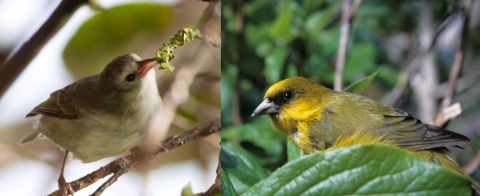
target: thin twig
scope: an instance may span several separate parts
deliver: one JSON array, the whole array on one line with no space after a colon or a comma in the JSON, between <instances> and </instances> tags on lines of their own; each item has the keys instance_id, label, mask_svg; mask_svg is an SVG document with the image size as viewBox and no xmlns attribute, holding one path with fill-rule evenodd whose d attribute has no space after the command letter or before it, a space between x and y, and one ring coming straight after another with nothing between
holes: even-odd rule
<instances>
[{"instance_id":1,"label":"thin twig","mask_svg":"<svg viewBox=\"0 0 480 196\"><path fill-rule=\"evenodd\" d=\"M457 80L464 60L466 43L468 38L468 29L469 17L467 11L468 10L465 10L465 14L463 22L463 27L461 37L460 45L456 53L452 68L450 72L449 79L449 84L443 100L442 105L441 107L444 108L451 104L452 100L455 90L457 84Z\"/></svg>"},{"instance_id":2,"label":"thin twig","mask_svg":"<svg viewBox=\"0 0 480 196\"><path fill-rule=\"evenodd\" d=\"M434 124L438 126L444 126L448 121L442 123L443 119L442 115L443 109L449 106L452 102L453 97L457 83L464 59L466 50L465 51L468 37L469 23L470 8L472 3L471 0L464 0L464 16L461 36L460 40L460 44L455 56L451 71L450 71L448 87L445 93L444 99L443 99L441 107L436 117L435 116Z\"/></svg>"},{"instance_id":3,"label":"thin twig","mask_svg":"<svg viewBox=\"0 0 480 196\"><path fill-rule=\"evenodd\" d=\"M138 164L141 161L136 156L130 155L125 157L117 159L106 165L89 174L70 183L72 187L72 189L76 192L113 173L119 173L119 176L125 173ZM197 139L205 137L216 132L220 132L221 128L220 119L217 119L210 121L196 127L179 135L170 137L160 142L158 147L152 151L151 150L151 155L155 155L162 152L166 152L187 143ZM58 190L55 191L48 195L53 196L60 195L60 193ZM113 182L119 177L111 178ZM105 185L106 189L109 185Z\"/></svg>"},{"instance_id":4,"label":"thin twig","mask_svg":"<svg viewBox=\"0 0 480 196\"><path fill-rule=\"evenodd\" d=\"M342 4L342 17L341 21L340 40L339 47L337 55L336 64L335 78L334 83L334 90L338 91L342 91L343 74L345 65L346 54L348 43L349 34L352 20L362 0L354 0L352 4L350 4L350 0L344 0Z\"/></svg>"},{"instance_id":5,"label":"thin twig","mask_svg":"<svg viewBox=\"0 0 480 196\"><path fill-rule=\"evenodd\" d=\"M221 43L217 42L207 35L202 35L200 39L206 42L216 48L220 48L221 47Z\"/></svg>"},{"instance_id":6,"label":"thin twig","mask_svg":"<svg viewBox=\"0 0 480 196\"><path fill-rule=\"evenodd\" d=\"M207 2L212 2L217 3L221 1L219 0L202 0L200 1Z\"/></svg>"},{"instance_id":7,"label":"thin twig","mask_svg":"<svg viewBox=\"0 0 480 196\"><path fill-rule=\"evenodd\" d=\"M466 172L467 174L471 175L477 171L480 164L480 153L477 153L476 156L475 156L471 159L463 166L462 165L462 170Z\"/></svg>"},{"instance_id":8,"label":"thin twig","mask_svg":"<svg viewBox=\"0 0 480 196\"><path fill-rule=\"evenodd\" d=\"M113 176L111 177L96 190L91 196L100 196L103 191L105 190L116 181L119 177L127 172L139 163L139 161L136 161L126 167L119 170L120 171L115 172Z\"/></svg>"},{"instance_id":9,"label":"thin twig","mask_svg":"<svg viewBox=\"0 0 480 196\"><path fill-rule=\"evenodd\" d=\"M159 143L159 146L151 152L152 156L163 152L167 152L172 149L173 149L193 140L204 137L216 132L219 132L221 129L220 119L216 119L214 120L213 120L198 126L188 131L188 134L185 134L186 132L182 134L176 136L170 137Z\"/></svg>"},{"instance_id":10,"label":"thin twig","mask_svg":"<svg viewBox=\"0 0 480 196\"><path fill-rule=\"evenodd\" d=\"M4 65L0 67L0 98L1 98L13 82L20 74L31 61L38 53L45 44L66 20L63 19L70 15L80 4L84 3L88 3L88 0L63 0L54 11L46 21L29 40L24 43L5 63Z\"/></svg>"}]
</instances>

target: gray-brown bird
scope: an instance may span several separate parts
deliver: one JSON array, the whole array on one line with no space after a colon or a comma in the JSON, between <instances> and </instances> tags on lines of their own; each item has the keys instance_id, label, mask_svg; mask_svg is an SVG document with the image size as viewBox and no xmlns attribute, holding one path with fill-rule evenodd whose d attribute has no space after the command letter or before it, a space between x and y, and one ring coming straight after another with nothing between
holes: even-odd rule
<instances>
[{"instance_id":1,"label":"gray-brown bird","mask_svg":"<svg viewBox=\"0 0 480 196\"><path fill-rule=\"evenodd\" d=\"M48 99L34 108L26 117L38 116L35 121L36 132L28 136L20 142L21 145L31 142L40 137L46 137L65 150L60 176L58 181L60 190L63 196L69 194L74 195L72 188L64 179L63 174L66 159L69 152L73 153L74 157L79 159L86 163L93 162L105 158L119 155L135 147L144 138L152 117L162 103L156 84L155 71L149 71L158 63L152 59L143 60L134 53L117 57L108 63L101 73L81 79L63 88L52 93Z\"/></svg>"}]
</instances>

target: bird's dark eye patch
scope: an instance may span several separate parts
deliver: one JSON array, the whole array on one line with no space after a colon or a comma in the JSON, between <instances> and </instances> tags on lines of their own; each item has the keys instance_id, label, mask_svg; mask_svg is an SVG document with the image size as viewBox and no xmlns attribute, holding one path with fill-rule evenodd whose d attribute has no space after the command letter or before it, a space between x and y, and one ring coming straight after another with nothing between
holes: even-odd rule
<instances>
[{"instance_id":1,"label":"bird's dark eye patch","mask_svg":"<svg viewBox=\"0 0 480 196\"><path fill-rule=\"evenodd\" d=\"M131 82L135 79L135 75L134 74L131 74L127 75L125 79L127 82Z\"/></svg>"},{"instance_id":2,"label":"bird's dark eye patch","mask_svg":"<svg viewBox=\"0 0 480 196\"><path fill-rule=\"evenodd\" d=\"M290 91L285 91L282 96L282 98L286 101L290 101L293 97L293 93Z\"/></svg>"}]
</instances>

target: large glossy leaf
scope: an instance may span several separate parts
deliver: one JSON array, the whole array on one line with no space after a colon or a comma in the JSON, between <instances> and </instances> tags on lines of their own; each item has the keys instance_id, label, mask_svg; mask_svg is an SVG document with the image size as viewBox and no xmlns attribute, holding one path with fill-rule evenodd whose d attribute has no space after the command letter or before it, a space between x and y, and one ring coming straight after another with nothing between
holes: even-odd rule
<instances>
[{"instance_id":1,"label":"large glossy leaf","mask_svg":"<svg viewBox=\"0 0 480 196\"><path fill-rule=\"evenodd\" d=\"M249 186L253 185L262 179L267 177L267 173L257 161L257 160L246 151L240 147L226 141L222 142L221 155L221 160L222 168L229 176L234 177L239 181L245 185Z\"/></svg>"},{"instance_id":2,"label":"large glossy leaf","mask_svg":"<svg viewBox=\"0 0 480 196\"><path fill-rule=\"evenodd\" d=\"M82 25L68 43L63 54L64 59L67 66L77 78L98 73L102 70L107 63L115 57L122 54L134 52L140 52L137 50L143 50L148 41L155 35L161 32L171 20L174 16L172 8L155 4L126 4L100 12L89 19ZM152 50L152 56L156 52Z\"/></svg>"},{"instance_id":3,"label":"large glossy leaf","mask_svg":"<svg viewBox=\"0 0 480 196\"><path fill-rule=\"evenodd\" d=\"M272 195L286 196L295 195L469 195L471 191L468 178L458 173L448 169L420 159L401 150L389 146L377 145L357 145L346 148L339 148L326 152L307 155L288 163L254 186L243 194L244 196L257 195L267 196Z\"/></svg>"},{"instance_id":4,"label":"large glossy leaf","mask_svg":"<svg viewBox=\"0 0 480 196\"><path fill-rule=\"evenodd\" d=\"M237 194L232 183L228 174L222 168L221 173L221 195L236 196Z\"/></svg>"}]
</instances>

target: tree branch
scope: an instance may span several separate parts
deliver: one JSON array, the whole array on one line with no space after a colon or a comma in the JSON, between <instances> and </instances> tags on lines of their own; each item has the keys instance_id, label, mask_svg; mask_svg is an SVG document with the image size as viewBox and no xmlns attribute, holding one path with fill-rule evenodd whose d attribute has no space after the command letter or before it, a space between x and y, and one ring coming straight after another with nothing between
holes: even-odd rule
<instances>
[{"instance_id":1,"label":"tree branch","mask_svg":"<svg viewBox=\"0 0 480 196\"><path fill-rule=\"evenodd\" d=\"M200 1L207 2L212 2L217 3L221 1L219 0L202 0Z\"/></svg>"},{"instance_id":2,"label":"tree branch","mask_svg":"<svg viewBox=\"0 0 480 196\"><path fill-rule=\"evenodd\" d=\"M460 44L455 56L454 63L453 61L452 69L450 70L448 87L445 93L445 95L440 109L434 120L434 124L438 126L443 126L449 121L444 119L443 110L451 104L457 83L464 59L466 50L465 51L468 37L469 23L470 8L472 4L471 0L464 0L464 15L462 27L462 31L460 40Z\"/></svg>"},{"instance_id":3,"label":"tree branch","mask_svg":"<svg viewBox=\"0 0 480 196\"><path fill-rule=\"evenodd\" d=\"M348 43L349 34L352 20L362 0L354 0L352 4L350 4L350 0L344 0L342 4L342 13L340 35L340 40L339 47L337 55L336 66L334 85L334 90L338 91L342 91L343 74L345 65L346 54Z\"/></svg>"},{"instance_id":4,"label":"tree branch","mask_svg":"<svg viewBox=\"0 0 480 196\"><path fill-rule=\"evenodd\" d=\"M204 41L212 46L216 48L220 48L221 47L221 43L217 42L207 35L202 35L200 39L203 41Z\"/></svg>"},{"instance_id":5,"label":"tree branch","mask_svg":"<svg viewBox=\"0 0 480 196\"><path fill-rule=\"evenodd\" d=\"M480 164L480 153L477 153L476 156L475 156L468 161L463 167L462 165L462 170L466 172L467 174L471 175L475 173L477 171Z\"/></svg>"},{"instance_id":6,"label":"tree branch","mask_svg":"<svg viewBox=\"0 0 480 196\"><path fill-rule=\"evenodd\" d=\"M64 18L74 11L77 6L83 3L88 3L88 0L63 0L54 11L46 21L29 40L24 43L5 63L4 65L0 67L0 99L5 93L13 82L20 74L52 36L65 22Z\"/></svg>"},{"instance_id":7,"label":"tree branch","mask_svg":"<svg viewBox=\"0 0 480 196\"><path fill-rule=\"evenodd\" d=\"M240 82L243 76L240 70L243 65L242 56L242 50L245 36L244 31L245 22L244 17L244 10L245 8L243 0L237 1L237 6L238 12L236 17L237 21L236 42L236 50L237 55L236 55L234 64L237 70L237 74L234 78L234 84L232 100L232 109L233 125L238 125L242 124L243 118L242 120L240 109L241 108L240 101L240 92L239 94L240 86Z\"/></svg>"},{"instance_id":8,"label":"tree branch","mask_svg":"<svg viewBox=\"0 0 480 196\"><path fill-rule=\"evenodd\" d=\"M180 146L188 142L201 138L205 137L213 133L220 132L221 128L220 119L217 119L213 120L198 126L182 134L176 136L170 137L159 143L158 147L151 152L152 155L156 155L160 153L169 151L170 150Z\"/></svg>"},{"instance_id":9,"label":"tree branch","mask_svg":"<svg viewBox=\"0 0 480 196\"><path fill-rule=\"evenodd\" d=\"M125 157L117 159L106 165L89 174L70 183L72 187L72 189L76 192L80 190L113 173L115 174L98 189L93 195L99 195L122 175L140 163L140 159L135 156L131 154ZM150 155L156 155L162 152L166 152L171 150L175 148L197 139L205 137L216 132L220 132L221 126L220 119L217 119L210 121L196 127L179 135L170 137L160 142L156 148L150 152ZM54 196L61 195L57 189L56 191L52 192L49 196Z\"/></svg>"}]
</instances>

